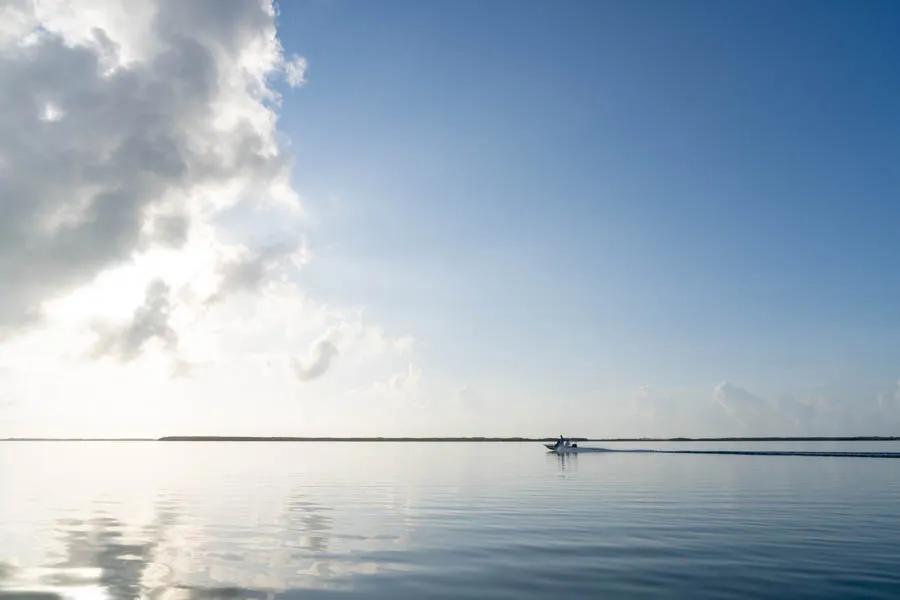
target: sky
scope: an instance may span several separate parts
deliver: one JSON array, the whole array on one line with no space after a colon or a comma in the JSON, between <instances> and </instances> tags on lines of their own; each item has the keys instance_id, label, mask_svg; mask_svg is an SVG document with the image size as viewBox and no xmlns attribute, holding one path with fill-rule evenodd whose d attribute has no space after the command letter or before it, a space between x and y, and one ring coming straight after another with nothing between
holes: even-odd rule
<instances>
[{"instance_id":1,"label":"sky","mask_svg":"<svg viewBox=\"0 0 900 600\"><path fill-rule=\"evenodd\" d=\"M290 2L153 0L141 4L13 0L0 7L0 430L0 436L149 436L174 434L317 435L900 435L900 236L900 168L900 9L891 2L362 2L316 0Z\"/></svg>"}]
</instances>

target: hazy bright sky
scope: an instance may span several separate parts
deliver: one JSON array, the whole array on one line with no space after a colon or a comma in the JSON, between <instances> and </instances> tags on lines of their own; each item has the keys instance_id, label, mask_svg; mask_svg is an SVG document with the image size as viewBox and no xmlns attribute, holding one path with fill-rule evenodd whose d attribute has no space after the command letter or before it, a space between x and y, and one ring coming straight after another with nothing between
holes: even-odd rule
<instances>
[{"instance_id":1,"label":"hazy bright sky","mask_svg":"<svg viewBox=\"0 0 900 600\"><path fill-rule=\"evenodd\" d=\"M133 4L13 0L0 12L0 435L157 435L182 433L312 435L607 435L900 434L900 46L900 8L894 2L356 2L337 0L281 3L157 0Z\"/></svg>"}]
</instances>

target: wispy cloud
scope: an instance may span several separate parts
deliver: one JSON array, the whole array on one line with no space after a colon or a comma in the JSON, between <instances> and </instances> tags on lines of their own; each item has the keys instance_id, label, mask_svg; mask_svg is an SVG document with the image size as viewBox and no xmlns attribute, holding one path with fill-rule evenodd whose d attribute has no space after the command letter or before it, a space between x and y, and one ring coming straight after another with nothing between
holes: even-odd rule
<instances>
[{"instance_id":1,"label":"wispy cloud","mask_svg":"<svg viewBox=\"0 0 900 600\"><path fill-rule=\"evenodd\" d=\"M305 247L298 241L292 244L278 244L254 250L244 249L234 256L221 261L218 267L219 281L217 290L205 301L209 304L217 302L231 294L241 292L257 292L274 274L279 267L296 268L302 265L305 260Z\"/></svg>"},{"instance_id":2,"label":"wispy cloud","mask_svg":"<svg viewBox=\"0 0 900 600\"><path fill-rule=\"evenodd\" d=\"M161 341L169 349L175 349L178 342L178 335L169 323L171 306L169 286L161 278L151 282L146 289L144 303L135 310L129 322L119 327L97 326L99 337L94 349L95 356L111 355L125 361L132 360L139 354L146 343L154 339Z\"/></svg>"},{"instance_id":3,"label":"wispy cloud","mask_svg":"<svg viewBox=\"0 0 900 600\"><path fill-rule=\"evenodd\" d=\"M310 345L306 359L292 358L292 366L297 378L303 381L313 380L323 375L329 368L333 360L338 354L338 347L336 343L337 336L334 331L328 331Z\"/></svg>"},{"instance_id":4,"label":"wispy cloud","mask_svg":"<svg viewBox=\"0 0 900 600\"><path fill-rule=\"evenodd\" d=\"M306 84L306 73L308 66L306 57L294 55L291 59L285 62L284 67L285 76L286 80L291 87L298 87Z\"/></svg>"}]
</instances>

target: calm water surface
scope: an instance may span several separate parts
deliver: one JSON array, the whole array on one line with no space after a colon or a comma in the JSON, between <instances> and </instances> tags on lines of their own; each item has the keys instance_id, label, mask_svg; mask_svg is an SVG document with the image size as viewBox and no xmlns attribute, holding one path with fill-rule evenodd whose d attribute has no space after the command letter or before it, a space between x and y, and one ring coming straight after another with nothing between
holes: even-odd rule
<instances>
[{"instance_id":1,"label":"calm water surface","mask_svg":"<svg viewBox=\"0 0 900 600\"><path fill-rule=\"evenodd\" d=\"M900 459L624 454L549 455L536 443L0 443L0 598L201 598L466 597L470 598L703 597L900 597ZM844 444L751 444L752 449L820 449L900 451L896 443ZM736 444L715 443L674 448L738 448Z\"/></svg>"}]
</instances>

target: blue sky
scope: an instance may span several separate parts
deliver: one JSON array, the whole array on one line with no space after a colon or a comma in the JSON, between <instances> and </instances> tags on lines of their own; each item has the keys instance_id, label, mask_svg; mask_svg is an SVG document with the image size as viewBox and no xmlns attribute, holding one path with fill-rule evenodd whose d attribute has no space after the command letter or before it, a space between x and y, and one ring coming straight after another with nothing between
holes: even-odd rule
<instances>
[{"instance_id":1,"label":"blue sky","mask_svg":"<svg viewBox=\"0 0 900 600\"><path fill-rule=\"evenodd\" d=\"M309 58L308 86L286 98L280 124L294 142L297 187L307 196L316 224L311 234L319 257L306 277L320 292L361 304L397 329L414 331L433 360L464 378L521 377L560 391L608 384L700 388L728 379L766 395L825 391L848 400L889 388L898 377L898 205L900 141L900 48L897 4L831 2L761 3L500 2L422 3L291 2L280 5L279 30L285 49Z\"/></svg>"}]
</instances>

